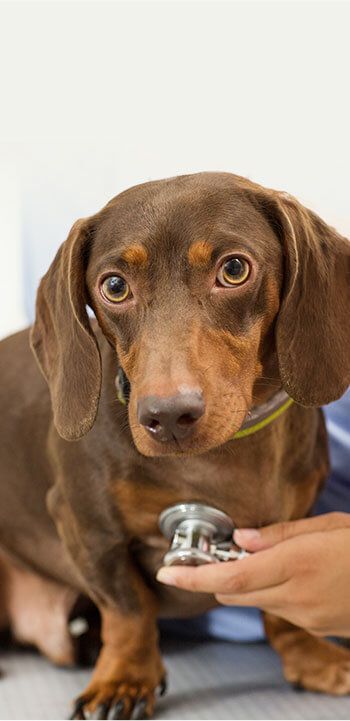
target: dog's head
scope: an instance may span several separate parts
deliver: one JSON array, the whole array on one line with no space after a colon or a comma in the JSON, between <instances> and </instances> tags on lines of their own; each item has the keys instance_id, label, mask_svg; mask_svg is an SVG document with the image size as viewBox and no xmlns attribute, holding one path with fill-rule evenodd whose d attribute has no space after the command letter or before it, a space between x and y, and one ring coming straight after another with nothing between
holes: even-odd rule
<instances>
[{"instance_id":1,"label":"dog's head","mask_svg":"<svg viewBox=\"0 0 350 721\"><path fill-rule=\"evenodd\" d=\"M249 408L281 385L300 405L322 405L338 398L350 384L350 243L290 196L263 188L235 175L205 173L143 184L120 194L95 216L76 222L40 285L37 298L37 316L32 332L32 347L50 387L56 427L63 437L73 441L89 431L96 417L101 384L101 364L99 350L85 307L90 305L106 338L118 353L120 363L131 383L129 419L136 446L145 455L201 452L227 442L241 426Z\"/></svg>"}]
</instances>

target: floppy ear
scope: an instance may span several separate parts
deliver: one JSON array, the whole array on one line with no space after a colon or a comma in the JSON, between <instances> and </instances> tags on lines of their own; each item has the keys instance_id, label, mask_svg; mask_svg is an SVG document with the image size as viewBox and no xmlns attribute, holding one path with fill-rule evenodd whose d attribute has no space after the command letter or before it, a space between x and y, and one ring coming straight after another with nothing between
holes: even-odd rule
<instances>
[{"instance_id":1,"label":"floppy ear","mask_svg":"<svg viewBox=\"0 0 350 721\"><path fill-rule=\"evenodd\" d=\"M76 440L88 432L91 428L96 417L101 386L101 363L100 354L96 339L92 332L86 310L87 294L85 284L85 274L88 252L89 233L87 220L80 220L75 223L67 239L60 248L52 264L40 283L37 295L35 322L31 331L31 346L43 374L49 385L55 424L58 432L65 440Z\"/></svg>"},{"instance_id":2,"label":"floppy ear","mask_svg":"<svg viewBox=\"0 0 350 721\"><path fill-rule=\"evenodd\" d=\"M285 389L296 401L305 406L319 406L335 400L341 396L350 384L350 242L290 196L276 193L285 258L285 279L283 296L276 329L277 348L281 378Z\"/></svg>"}]
</instances>

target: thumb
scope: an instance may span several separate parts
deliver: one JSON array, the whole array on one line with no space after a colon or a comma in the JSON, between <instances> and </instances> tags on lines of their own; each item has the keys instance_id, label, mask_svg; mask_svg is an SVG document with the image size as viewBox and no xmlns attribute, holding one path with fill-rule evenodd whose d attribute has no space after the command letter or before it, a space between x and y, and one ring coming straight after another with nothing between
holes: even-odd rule
<instances>
[{"instance_id":1,"label":"thumb","mask_svg":"<svg viewBox=\"0 0 350 721\"><path fill-rule=\"evenodd\" d=\"M309 518L273 524L259 529L246 528L234 530L234 541L242 548L253 552L265 549L299 535L317 532L334 530L346 527L350 527L350 513L334 512Z\"/></svg>"}]
</instances>

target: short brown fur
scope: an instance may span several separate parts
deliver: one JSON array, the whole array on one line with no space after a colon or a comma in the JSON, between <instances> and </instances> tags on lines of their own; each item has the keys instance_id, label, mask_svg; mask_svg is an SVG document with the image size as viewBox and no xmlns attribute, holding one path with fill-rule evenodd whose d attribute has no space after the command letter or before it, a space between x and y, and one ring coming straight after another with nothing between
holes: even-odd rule
<instances>
[{"instance_id":1,"label":"short brown fur","mask_svg":"<svg viewBox=\"0 0 350 721\"><path fill-rule=\"evenodd\" d=\"M199 240L192 243L189 249L188 253L188 257L190 265L195 266L206 266L210 261L212 252L212 248L207 242Z\"/></svg>"},{"instance_id":2,"label":"short brown fur","mask_svg":"<svg viewBox=\"0 0 350 721\"><path fill-rule=\"evenodd\" d=\"M137 266L142 266L147 264L148 260L148 255L146 249L141 245L135 245L131 246L124 251L122 255L122 259L129 264Z\"/></svg>"}]
</instances>

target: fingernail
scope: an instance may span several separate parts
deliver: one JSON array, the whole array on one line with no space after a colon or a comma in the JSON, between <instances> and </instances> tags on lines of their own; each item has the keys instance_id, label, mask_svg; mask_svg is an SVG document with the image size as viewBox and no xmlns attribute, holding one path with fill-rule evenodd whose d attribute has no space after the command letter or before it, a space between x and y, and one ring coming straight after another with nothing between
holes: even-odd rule
<instances>
[{"instance_id":1,"label":"fingernail","mask_svg":"<svg viewBox=\"0 0 350 721\"><path fill-rule=\"evenodd\" d=\"M176 584L176 580L174 572L169 568L165 567L161 567L157 573L156 578L159 582L169 585L171 585L175 586Z\"/></svg>"},{"instance_id":2,"label":"fingernail","mask_svg":"<svg viewBox=\"0 0 350 721\"><path fill-rule=\"evenodd\" d=\"M238 545L243 546L253 540L255 540L261 537L260 531L258 529L248 528L242 528L234 531L234 540Z\"/></svg>"}]
</instances>

